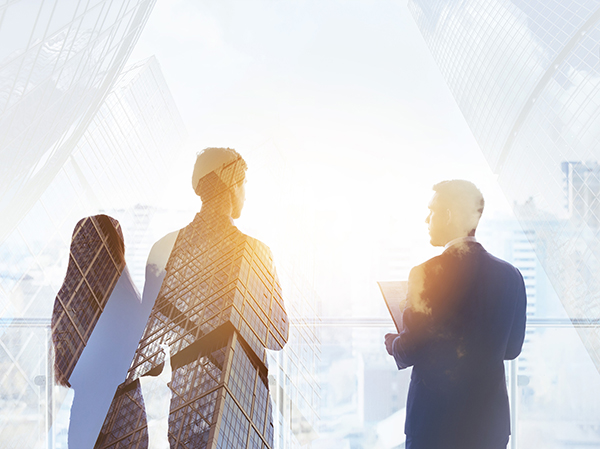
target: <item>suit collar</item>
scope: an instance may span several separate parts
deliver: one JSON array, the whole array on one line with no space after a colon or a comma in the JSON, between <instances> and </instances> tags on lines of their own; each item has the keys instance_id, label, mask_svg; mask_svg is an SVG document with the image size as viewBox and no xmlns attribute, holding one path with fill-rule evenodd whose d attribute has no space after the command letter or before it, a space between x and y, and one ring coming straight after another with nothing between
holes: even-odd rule
<instances>
[{"instance_id":1,"label":"suit collar","mask_svg":"<svg viewBox=\"0 0 600 449\"><path fill-rule=\"evenodd\" d=\"M446 250L451 247L455 245L461 245L466 243L467 242L477 243L476 237L472 236L466 236L464 237L460 237L452 240L445 245Z\"/></svg>"},{"instance_id":2,"label":"suit collar","mask_svg":"<svg viewBox=\"0 0 600 449\"><path fill-rule=\"evenodd\" d=\"M465 238L457 239L455 241L449 242L452 244L447 245L446 248L442 254L447 255L465 255L471 253L475 251L484 250L481 244L476 241L474 237L469 237Z\"/></svg>"}]
</instances>

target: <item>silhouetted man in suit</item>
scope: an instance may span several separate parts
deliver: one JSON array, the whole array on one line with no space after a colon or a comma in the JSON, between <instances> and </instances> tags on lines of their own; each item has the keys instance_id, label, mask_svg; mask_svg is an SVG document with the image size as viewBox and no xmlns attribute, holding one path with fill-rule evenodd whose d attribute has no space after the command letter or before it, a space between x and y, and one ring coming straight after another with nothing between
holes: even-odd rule
<instances>
[{"instance_id":1,"label":"silhouetted man in suit","mask_svg":"<svg viewBox=\"0 0 600 449\"><path fill-rule=\"evenodd\" d=\"M394 357L399 369L413 366L408 396L405 428L407 449L498 449L506 447L510 433L509 408L503 360L516 358L520 353L524 339L526 316L526 295L522 276L515 267L489 254L475 239L475 231L485 203L480 191L471 182L460 180L440 182L433 187L435 193L429 205L430 212L427 220L432 246L446 246L443 253L412 269L409 276L408 298L401 334L386 334L385 339L386 350Z\"/></svg>"},{"instance_id":2,"label":"silhouetted man in suit","mask_svg":"<svg viewBox=\"0 0 600 449\"><path fill-rule=\"evenodd\" d=\"M281 290L270 250L265 244L239 231L232 221L240 217L245 200L246 161L234 150L229 148L208 148L198 153L192 177L193 188L202 200L202 208L189 225L164 237L153 246L148 259L143 301L152 304L152 309L125 382L118 388L95 448L115 448L115 440L125 447L163 448L174 447L203 448L226 448L251 447L273 447L273 422L269 392L266 349L281 350L288 339L289 325ZM242 432L239 427L250 423L253 433Z\"/></svg>"}]
</instances>

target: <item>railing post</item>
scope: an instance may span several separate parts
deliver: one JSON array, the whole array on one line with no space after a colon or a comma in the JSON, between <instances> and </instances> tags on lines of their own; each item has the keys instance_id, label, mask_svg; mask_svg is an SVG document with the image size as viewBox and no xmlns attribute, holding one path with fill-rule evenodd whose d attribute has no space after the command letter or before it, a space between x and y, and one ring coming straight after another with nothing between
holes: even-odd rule
<instances>
[{"instance_id":1,"label":"railing post","mask_svg":"<svg viewBox=\"0 0 600 449\"><path fill-rule=\"evenodd\" d=\"M517 395L518 391L517 359L509 360L510 384L509 383L510 391L510 395L511 413L510 417L511 421L511 428L510 449L517 449L517 433L518 399Z\"/></svg>"}]
</instances>

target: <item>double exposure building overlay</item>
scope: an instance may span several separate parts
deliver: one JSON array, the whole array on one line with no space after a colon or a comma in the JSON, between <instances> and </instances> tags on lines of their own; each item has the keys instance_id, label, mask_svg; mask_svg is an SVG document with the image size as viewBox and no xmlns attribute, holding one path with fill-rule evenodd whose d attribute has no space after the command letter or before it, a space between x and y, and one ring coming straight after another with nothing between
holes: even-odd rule
<instances>
[{"instance_id":1,"label":"double exposure building overlay","mask_svg":"<svg viewBox=\"0 0 600 449\"><path fill-rule=\"evenodd\" d=\"M169 344L173 374L171 384L172 396L169 415L169 438L172 448L273 448L274 437L265 348L279 350L287 342L289 325L270 250L259 241L243 234L232 224L230 217L217 212L222 189L243 181L245 168L240 157L201 178L203 206L192 223L179 232L169 259L159 293L125 382L118 388L96 444L96 448L131 447L145 447L149 437L139 377L161 373L164 363L164 354L158 345Z\"/></svg>"},{"instance_id":2,"label":"double exposure building overlay","mask_svg":"<svg viewBox=\"0 0 600 449\"><path fill-rule=\"evenodd\" d=\"M118 219L122 226L125 239L128 264L134 281L140 291L142 291L145 262L151 243L144 240L145 233L154 217L156 209L153 205L163 189L173 160L182 150L187 132L155 56L150 58L130 64L123 69L109 93L54 182L60 177L63 184L53 187L64 196L66 191L72 194L73 188L78 191L78 199L74 201L79 217L103 212ZM45 208L53 209L56 204L52 203ZM70 183L63 182L68 175Z\"/></svg>"},{"instance_id":3,"label":"double exposure building overlay","mask_svg":"<svg viewBox=\"0 0 600 449\"><path fill-rule=\"evenodd\" d=\"M95 326L125 266L123 255L122 236L118 222L104 215L85 218L77 224L73 236L69 257L69 266L65 280L55 299L52 321L52 331L55 349L54 360L57 375L55 381L63 385L69 385L69 378L82 353Z\"/></svg>"},{"instance_id":4,"label":"double exposure building overlay","mask_svg":"<svg viewBox=\"0 0 600 449\"><path fill-rule=\"evenodd\" d=\"M311 221L311 214L298 214L299 209L303 211L307 200L302 189L302 174L295 171L292 164L287 161L278 148L274 140L264 144L254 151L251 167L253 180L258 174L254 170L258 167L269 168L259 176L266 176L270 181L258 195L267 197L271 200L263 205L260 213L262 217L260 230L275 251L278 276L283 289L287 314L290 318L289 340L282 351L268 351L270 392L273 405L274 447L289 449L312 447L311 442L320 436L319 427L324 406L321 399L322 383L318 372L321 355L321 301L314 287L314 251Z\"/></svg>"},{"instance_id":5,"label":"double exposure building overlay","mask_svg":"<svg viewBox=\"0 0 600 449\"><path fill-rule=\"evenodd\" d=\"M61 286L69 259L69 244L74 225L83 217L104 212L118 219L125 237L128 257L146 253L149 248L138 247L155 209L144 205L153 204L174 157L181 148L186 132L157 61L153 58L123 67L153 6L154 1L107 1L75 2L59 1L15 1L0 5L2 46L0 59L0 128L3 147L0 156L5 173L1 181L3 218L0 234L0 394L0 440L9 447L53 447L55 433L67 430L53 428L53 416L62 403L53 391L52 362L50 358L50 319L54 299ZM133 277L139 281L145 267L131 265Z\"/></svg>"},{"instance_id":6,"label":"double exposure building overlay","mask_svg":"<svg viewBox=\"0 0 600 449\"><path fill-rule=\"evenodd\" d=\"M55 427L53 420L63 400L53 389L52 360L49 356L52 306L67 267L71 232L78 219L102 212L119 219L125 238L128 264L135 283L141 289L149 243L144 231L150 226L156 209L152 206L170 166L185 137L185 129L154 57L123 68L153 7L154 0L31 1L17 0L0 5L0 118L1 163L0 202L3 218L0 228L0 420L0 440L9 447L59 447L55 435L67 430ZM318 388L314 370L318 353L318 339L305 321L294 332L287 349L270 357L274 391L276 447L297 447L314 437L318 405ZM297 316L315 315L306 297L308 284L298 285L297 268L290 266L291 304ZM98 316L94 316L83 328L67 325L60 336L76 355ZM74 323L67 315L80 313L82 308L67 309L60 322ZM256 386L257 395L263 394L261 385ZM266 426L267 440L272 427Z\"/></svg>"},{"instance_id":7,"label":"double exposure building overlay","mask_svg":"<svg viewBox=\"0 0 600 449\"><path fill-rule=\"evenodd\" d=\"M598 195L600 148L600 4L591 0L558 1L554 0L409 0L409 7L445 79L492 170L499 175L499 184L511 203L522 205L528 202L534 205L525 220L536 231L535 251L571 320L578 325L577 331L596 366L600 370L600 329L597 325L600 314L600 234L598 228ZM555 216L555 225L547 226L547 214ZM568 214L564 206L567 191Z\"/></svg>"}]
</instances>

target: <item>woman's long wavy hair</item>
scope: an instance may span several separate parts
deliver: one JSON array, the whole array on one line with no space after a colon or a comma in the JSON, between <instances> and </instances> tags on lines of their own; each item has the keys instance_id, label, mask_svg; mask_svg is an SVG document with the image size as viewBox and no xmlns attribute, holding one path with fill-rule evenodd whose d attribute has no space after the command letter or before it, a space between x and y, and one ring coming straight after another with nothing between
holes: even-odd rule
<instances>
[{"instance_id":1,"label":"woman's long wavy hair","mask_svg":"<svg viewBox=\"0 0 600 449\"><path fill-rule=\"evenodd\" d=\"M103 309L118 279L125 268L124 241L119 221L106 215L96 215L84 218L77 223L74 230L70 247L69 261L66 276L55 300L52 317L52 340L54 352L54 366L55 382L60 385L69 386L69 378L96 323L93 319L96 312L90 313L89 307L93 309L98 302ZM100 259L100 253L104 254L103 247L108 251L109 258ZM91 315L92 321L88 320Z\"/></svg>"}]
</instances>

